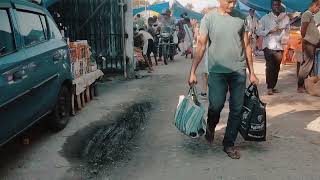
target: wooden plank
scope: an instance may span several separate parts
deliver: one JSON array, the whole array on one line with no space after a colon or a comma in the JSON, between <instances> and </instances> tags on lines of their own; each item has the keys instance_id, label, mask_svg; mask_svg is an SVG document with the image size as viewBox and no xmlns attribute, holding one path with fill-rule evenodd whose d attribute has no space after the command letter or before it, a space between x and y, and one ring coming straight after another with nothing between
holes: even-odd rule
<instances>
[{"instance_id":1,"label":"wooden plank","mask_svg":"<svg viewBox=\"0 0 320 180\"><path fill-rule=\"evenodd\" d=\"M81 96L82 107L85 107L86 103L85 98L85 92L83 92L82 91Z\"/></svg>"},{"instance_id":2,"label":"wooden plank","mask_svg":"<svg viewBox=\"0 0 320 180\"><path fill-rule=\"evenodd\" d=\"M90 85L90 94L92 100L94 97L94 86L92 85Z\"/></svg>"},{"instance_id":3,"label":"wooden plank","mask_svg":"<svg viewBox=\"0 0 320 180\"><path fill-rule=\"evenodd\" d=\"M92 85L94 89L94 96L98 96L98 93L96 83L95 83Z\"/></svg>"},{"instance_id":4,"label":"wooden plank","mask_svg":"<svg viewBox=\"0 0 320 180\"><path fill-rule=\"evenodd\" d=\"M77 103L78 110L81 110L82 109L81 96L82 95L76 95Z\"/></svg>"},{"instance_id":5,"label":"wooden plank","mask_svg":"<svg viewBox=\"0 0 320 180\"><path fill-rule=\"evenodd\" d=\"M86 101L86 102L90 102L91 101L90 96L90 86L88 86L85 91Z\"/></svg>"},{"instance_id":6,"label":"wooden plank","mask_svg":"<svg viewBox=\"0 0 320 180\"><path fill-rule=\"evenodd\" d=\"M74 117L76 115L75 102L75 96L77 95L73 94L71 96L71 104L72 108L71 113Z\"/></svg>"}]
</instances>

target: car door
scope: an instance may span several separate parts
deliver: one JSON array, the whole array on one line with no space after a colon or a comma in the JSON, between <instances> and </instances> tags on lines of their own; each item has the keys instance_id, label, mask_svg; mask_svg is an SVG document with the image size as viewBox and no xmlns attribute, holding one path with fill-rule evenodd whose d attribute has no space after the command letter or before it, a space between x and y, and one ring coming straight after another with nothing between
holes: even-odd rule
<instances>
[{"instance_id":1,"label":"car door","mask_svg":"<svg viewBox=\"0 0 320 180\"><path fill-rule=\"evenodd\" d=\"M59 59L54 56L56 51L48 35L48 31L47 24L46 15L40 11L35 12L30 10L20 9L16 9L17 20L18 24L22 38L24 49L26 56L27 68L30 72L30 77L32 86L31 91L32 98L28 100L27 105L33 113L33 118L27 120L20 124L19 129L21 130L25 127L30 125L31 123L49 113L51 109L54 105L54 100L56 95L59 88L59 77L57 64Z\"/></svg>"},{"instance_id":2,"label":"car door","mask_svg":"<svg viewBox=\"0 0 320 180\"><path fill-rule=\"evenodd\" d=\"M32 112L28 111L29 109L26 105L27 100L30 95L30 72L26 68L27 62L25 61L26 57L21 45L21 39L18 32L12 9L10 3L5 6L1 3L0 10L0 79L0 124L1 122L0 131L0 145L7 141L13 136L18 133L18 126L27 119L32 117Z\"/></svg>"}]
</instances>

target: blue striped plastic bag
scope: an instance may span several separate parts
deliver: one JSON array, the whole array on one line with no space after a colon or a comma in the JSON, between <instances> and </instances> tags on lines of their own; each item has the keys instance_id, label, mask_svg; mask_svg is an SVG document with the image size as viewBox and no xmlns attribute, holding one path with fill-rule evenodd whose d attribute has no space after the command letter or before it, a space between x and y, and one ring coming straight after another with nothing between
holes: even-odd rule
<instances>
[{"instance_id":1,"label":"blue striped plastic bag","mask_svg":"<svg viewBox=\"0 0 320 180\"><path fill-rule=\"evenodd\" d=\"M197 138L201 136L205 133L205 122L204 120L205 108L198 100L196 92L195 87L191 87L187 96L181 96L179 97L179 101L176 112L175 113L175 125L179 131L192 138Z\"/></svg>"}]
</instances>

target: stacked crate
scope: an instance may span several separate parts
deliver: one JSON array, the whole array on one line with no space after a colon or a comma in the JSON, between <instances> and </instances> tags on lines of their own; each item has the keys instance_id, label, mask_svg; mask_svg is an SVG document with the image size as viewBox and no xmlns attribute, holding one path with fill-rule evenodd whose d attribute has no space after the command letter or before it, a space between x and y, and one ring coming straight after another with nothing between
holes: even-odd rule
<instances>
[{"instance_id":1,"label":"stacked crate","mask_svg":"<svg viewBox=\"0 0 320 180\"><path fill-rule=\"evenodd\" d=\"M90 60L91 52L90 53L90 48L87 41L85 40L80 40L82 41L70 42L69 45L71 60L72 73L75 79L80 77L84 75L85 74L92 72L92 67L91 69L92 64Z\"/></svg>"}]
</instances>

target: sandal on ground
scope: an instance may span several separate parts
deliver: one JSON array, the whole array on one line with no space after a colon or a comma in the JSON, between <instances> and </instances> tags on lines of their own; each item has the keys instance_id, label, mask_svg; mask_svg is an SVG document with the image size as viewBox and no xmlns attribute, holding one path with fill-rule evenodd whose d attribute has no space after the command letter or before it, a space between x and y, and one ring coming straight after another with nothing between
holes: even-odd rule
<instances>
[{"instance_id":1,"label":"sandal on ground","mask_svg":"<svg viewBox=\"0 0 320 180\"><path fill-rule=\"evenodd\" d=\"M234 147L224 147L224 149L223 149L226 154L232 159L240 159L241 157L241 155L239 151Z\"/></svg>"}]
</instances>

